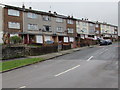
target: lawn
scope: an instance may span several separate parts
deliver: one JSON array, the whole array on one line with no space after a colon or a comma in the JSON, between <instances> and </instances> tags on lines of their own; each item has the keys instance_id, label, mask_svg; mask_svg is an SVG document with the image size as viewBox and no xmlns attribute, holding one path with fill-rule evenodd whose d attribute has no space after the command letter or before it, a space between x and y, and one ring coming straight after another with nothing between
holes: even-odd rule
<instances>
[{"instance_id":1,"label":"lawn","mask_svg":"<svg viewBox=\"0 0 120 90\"><path fill-rule=\"evenodd\" d=\"M0 72L9 70L23 66L36 63L44 60L43 58L30 58L28 59L18 60L14 60L2 62L0 62Z\"/></svg>"}]
</instances>

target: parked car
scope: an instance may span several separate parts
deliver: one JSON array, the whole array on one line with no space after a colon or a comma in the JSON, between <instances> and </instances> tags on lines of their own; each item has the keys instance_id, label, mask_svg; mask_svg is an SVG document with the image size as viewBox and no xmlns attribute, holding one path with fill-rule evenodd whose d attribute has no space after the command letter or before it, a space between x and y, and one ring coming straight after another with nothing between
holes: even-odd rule
<instances>
[{"instance_id":1,"label":"parked car","mask_svg":"<svg viewBox=\"0 0 120 90\"><path fill-rule=\"evenodd\" d=\"M108 45L108 42L105 40L100 40L100 43L98 44L103 45Z\"/></svg>"},{"instance_id":2,"label":"parked car","mask_svg":"<svg viewBox=\"0 0 120 90\"><path fill-rule=\"evenodd\" d=\"M101 42L98 44L103 45L108 45L112 44L112 41L110 39L106 39L106 40L103 39L99 41Z\"/></svg>"},{"instance_id":3,"label":"parked car","mask_svg":"<svg viewBox=\"0 0 120 90\"><path fill-rule=\"evenodd\" d=\"M107 43L107 45L113 44L112 43L112 41L110 39L106 39Z\"/></svg>"}]
</instances>

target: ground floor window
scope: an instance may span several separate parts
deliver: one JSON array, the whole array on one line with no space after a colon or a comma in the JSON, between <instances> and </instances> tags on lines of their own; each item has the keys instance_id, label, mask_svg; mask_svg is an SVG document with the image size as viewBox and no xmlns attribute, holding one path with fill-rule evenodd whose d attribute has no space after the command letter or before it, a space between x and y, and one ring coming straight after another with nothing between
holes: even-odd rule
<instances>
[{"instance_id":1,"label":"ground floor window","mask_svg":"<svg viewBox=\"0 0 120 90\"><path fill-rule=\"evenodd\" d=\"M64 37L64 42L68 42L68 37Z\"/></svg>"}]
</instances>

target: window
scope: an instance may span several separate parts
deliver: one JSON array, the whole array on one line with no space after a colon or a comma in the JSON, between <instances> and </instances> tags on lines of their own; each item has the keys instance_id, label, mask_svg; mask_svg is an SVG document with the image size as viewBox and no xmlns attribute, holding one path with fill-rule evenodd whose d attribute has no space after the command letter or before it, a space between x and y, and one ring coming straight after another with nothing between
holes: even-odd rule
<instances>
[{"instance_id":1,"label":"window","mask_svg":"<svg viewBox=\"0 0 120 90\"><path fill-rule=\"evenodd\" d=\"M67 20L68 25L69 24L73 24L73 20Z\"/></svg>"},{"instance_id":2,"label":"window","mask_svg":"<svg viewBox=\"0 0 120 90\"><path fill-rule=\"evenodd\" d=\"M51 41L50 36L45 36L45 41Z\"/></svg>"},{"instance_id":3,"label":"window","mask_svg":"<svg viewBox=\"0 0 120 90\"><path fill-rule=\"evenodd\" d=\"M82 28L81 32L83 33L87 33L87 29L86 28Z\"/></svg>"},{"instance_id":4,"label":"window","mask_svg":"<svg viewBox=\"0 0 120 90\"><path fill-rule=\"evenodd\" d=\"M109 26L106 26L107 29L109 29Z\"/></svg>"},{"instance_id":5,"label":"window","mask_svg":"<svg viewBox=\"0 0 120 90\"><path fill-rule=\"evenodd\" d=\"M64 37L64 42L68 42L68 37Z\"/></svg>"},{"instance_id":6,"label":"window","mask_svg":"<svg viewBox=\"0 0 120 90\"><path fill-rule=\"evenodd\" d=\"M74 29L72 28L68 28L68 33L74 33Z\"/></svg>"},{"instance_id":7,"label":"window","mask_svg":"<svg viewBox=\"0 0 120 90\"><path fill-rule=\"evenodd\" d=\"M83 26L87 26L87 23L83 22L82 24Z\"/></svg>"},{"instance_id":8,"label":"window","mask_svg":"<svg viewBox=\"0 0 120 90\"><path fill-rule=\"evenodd\" d=\"M93 29L89 29L89 33L90 33L94 34L95 32L95 30Z\"/></svg>"},{"instance_id":9,"label":"window","mask_svg":"<svg viewBox=\"0 0 120 90\"><path fill-rule=\"evenodd\" d=\"M14 22L8 22L8 28L16 29L20 29L20 23Z\"/></svg>"},{"instance_id":10,"label":"window","mask_svg":"<svg viewBox=\"0 0 120 90\"><path fill-rule=\"evenodd\" d=\"M80 22L76 21L76 24L79 25L80 25Z\"/></svg>"},{"instance_id":11,"label":"window","mask_svg":"<svg viewBox=\"0 0 120 90\"><path fill-rule=\"evenodd\" d=\"M15 16L20 16L20 12L16 10L10 9L8 9L8 15Z\"/></svg>"},{"instance_id":12,"label":"window","mask_svg":"<svg viewBox=\"0 0 120 90\"><path fill-rule=\"evenodd\" d=\"M46 21L50 21L51 19L51 17L47 16L43 16L43 20Z\"/></svg>"},{"instance_id":13,"label":"window","mask_svg":"<svg viewBox=\"0 0 120 90\"><path fill-rule=\"evenodd\" d=\"M105 28L105 25L101 25L102 28Z\"/></svg>"},{"instance_id":14,"label":"window","mask_svg":"<svg viewBox=\"0 0 120 90\"><path fill-rule=\"evenodd\" d=\"M56 18L56 22L58 22L62 23L63 21L63 19L61 18Z\"/></svg>"},{"instance_id":15,"label":"window","mask_svg":"<svg viewBox=\"0 0 120 90\"><path fill-rule=\"evenodd\" d=\"M51 31L51 26L45 25L43 27L43 31L51 32L52 30Z\"/></svg>"},{"instance_id":16,"label":"window","mask_svg":"<svg viewBox=\"0 0 120 90\"><path fill-rule=\"evenodd\" d=\"M72 37L69 38L70 42L74 42L74 38Z\"/></svg>"},{"instance_id":17,"label":"window","mask_svg":"<svg viewBox=\"0 0 120 90\"><path fill-rule=\"evenodd\" d=\"M10 37L16 36L20 36L17 34L10 34Z\"/></svg>"},{"instance_id":18,"label":"window","mask_svg":"<svg viewBox=\"0 0 120 90\"><path fill-rule=\"evenodd\" d=\"M63 28L61 27L57 27L57 32L63 32Z\"/></svg>"},{"instance_id":19,"label":"window","mask_svg":"<svg viewBox=\"0 0 120 90\"><path fill-rule=\"evenodd\" d=\"M35 18L33 19L37 18L37 14L31 13L27 13L27 17L30 18Z\"/></svg>"},{"instance_id":20,"label":"window","mask_svg":"<svg viewBox=\"0 0 120 90\"><path fill-rule=\"evenodd\" d=\"M88 25L93 26L93 24L91 23Z\"/></svg>"},{"instance_id":21,"label":"window","mask_svg":"<svg viewBox=\"0 0 120 90\"><path fill-rule=\"evenodd\" d=\"M28 24L28 30L38 30L38 25L36 24Z\"/></svg>"},{"instance_id":22,"label":"window","mask_svg":"<svg viewBox=\"0 0 120 90\"><path fill-rule=\"evenodd\" d=\"M36 35L36 42L39 43L43 43L43 37L40 35Z\"/></svg>"},{"instance_id":23,"label":"window","mask_svg":"<svg viewBox=\"0 0 120 90\"><path fill-rule=\"evenodd\" d=\"M100 25L96 25L97 29L99 26Z\"/></svg>"}]
</instances>

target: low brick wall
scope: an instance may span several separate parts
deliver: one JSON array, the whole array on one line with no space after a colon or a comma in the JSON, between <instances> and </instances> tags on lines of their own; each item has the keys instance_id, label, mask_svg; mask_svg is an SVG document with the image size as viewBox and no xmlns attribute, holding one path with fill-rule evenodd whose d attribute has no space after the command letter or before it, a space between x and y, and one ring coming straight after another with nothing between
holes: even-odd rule
<instances>
[{"instance_id":1,"label":"low brick wall","mask_svg":"<svg viewBox=\"0 0 120 90\"><path fill-rule=\"evenodd\" d=\"M63 44L62 46L62 50L66 50L71 49L71 44Z\"/></svg>"},{"instance_id":2,"label":"low brick wall","mask_svg":"<svg viewBox=\"0 0 120 90\"><path fill-rule=\"evenodd\" d=\"M20 47L7 47L9 46L5 47L2 47L2 57L3 61L5 59L10 59L22 57L29 56L33 56L46 54L54 52L57 52L58 50L58 46L56 45L52 45L48 46L36 47L24 47L26 46Z\"/></svg>"},{"instance_id":3,"label":"low brick wall","mask_svg":"<svg viewBox=\"0 0 120 90\"><path fill-rule=\"evenodd\" d=\"M25 55L25 47L2 47L2 59L10 59L15 58L24 57Z\"/></svg>"},{"instance_id":4,"label":"low brick wall","mask_svg":"<svg viewBox=\"0 0 120 90\"><path fill-rule=\"evenodd\" d=\"M58 50L58 46L56 45L52 46L48 46L38 47L27 47L26 50L26 55L30 56L34 56L46 54L54 52L57 52Z\"/></svg>"}]
</instances>

